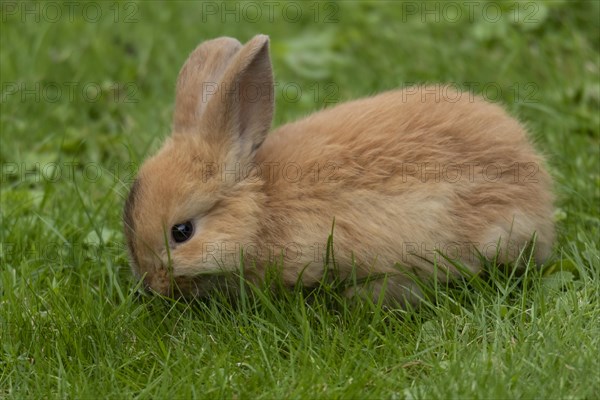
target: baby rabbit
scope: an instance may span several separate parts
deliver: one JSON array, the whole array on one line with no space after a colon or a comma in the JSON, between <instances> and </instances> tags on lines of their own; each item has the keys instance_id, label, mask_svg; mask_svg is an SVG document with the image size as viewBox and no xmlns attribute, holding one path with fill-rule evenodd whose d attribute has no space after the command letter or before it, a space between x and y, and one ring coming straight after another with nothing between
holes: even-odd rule
<instances>
[{"instance_id":1,"label":"baby rabbit","mask_svg":"<svg viewBox=\"0 0 600 400\"><path fill-rule=\"evenodd\" d=\"M481 267L481 254L503 264L515 259L535 239L533 254L539 264L549 257L554 239L552 183L541 156L532 147L522 126L496 105L449 87L415 87L392 91L328 108L269 133L274 110L274 85L267 35L257 35L244 45L227 36L202 43L189 56L178 76L172 134L157 153L142 165L124 207L124 226L134 274L143 280L146 288L164 295L205 296L222 283L235 286L241 272L250 282L261 283L267 266L279 262L284 284L314 286L323 278L327 239L332 232L336 271L340 279L352 277L365 284L347 288L347 295L385 296L386 302L417 303L420 291L411 276L427 279L437 269L438 280L456 273L456 261L475 273Z\"/></svg>"}]
</instances>

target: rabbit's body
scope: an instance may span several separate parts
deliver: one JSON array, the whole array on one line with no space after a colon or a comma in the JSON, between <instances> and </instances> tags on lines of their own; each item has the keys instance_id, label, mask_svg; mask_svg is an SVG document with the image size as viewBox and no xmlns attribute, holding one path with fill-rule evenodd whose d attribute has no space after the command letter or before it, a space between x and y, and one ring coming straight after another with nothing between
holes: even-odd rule
<instances>
[{"instance_id":1,"label":"rabbit's body","mask_svg":"<svg viewBox=\"0 0 600 400\"><path fill-rule=\"evenodd\" d=\"M535 260L542 261L550 255L553 239L551 179L544 169L543 160L534 150L518 122L508 116L500 107L447 87L420 87L394 91L332 107L266 134L271 117L273 99L251 103L226 103L208 100L195 115L199 95L186 94L190 66L180 74L173 138L140 170L139 187L133 190L124 213L134 268L141 275L146 274L146 285L159 292L170 293L175 283L184 294L206 295L219 277L238 269L240 249L246 251L246 277L259 281L272 259L283 261L282 279L292 286L300 279L306 285L315 285L323 276L327 241L334 219L333 246L337 272L343 280L353 274L359 279L385 273L388 299L412 301L413 284L405 272L430 277L435 265L453 268L444 257L459 261L474 272L480 267L478 252L504 263L515 259L536 233ZM213 73L212 79L244 79L242 74L267 56L264 36L241 48L239 43L210 41L221 48L230 46L238 58L221 75ZM170 250L165 249L170 226L188 220L193 221L194 235L180 245L170 240ZM213 131L237 131L251 132L244 136L213 135ZM384 279L368 284L376 296ZM187 66L202 52L202 45L190 57ZM212 115L211 105L226 116ZM197 130L196 134L177 134L177 131ZM230 116L243 116L231 125ZM185 119L182 108L193 117ZM265 77L259 77L257 84L264 84Z\"/></svg>"},{"instance_id":2,"label":"rabbit's body","mask_svg":"<svg viewBox=\"0 0 600 400\"><path fill-rule=\"evenodd\" d=\"M275 243L277 248L288 250L283 273L290 283L294 282L303 270L304 283L313 284L322 277L326 240L335 216L334 241L335 256L341 273L350 274L353 255L359 266L359 273L375 272L398 273L397 263L420 268L423 276L431 275L433 261L448 265L435 251L459 260L475 272L480 262L475 249L493 258L500 240L499 262L513 260L537 231L537 258L539 262L549 255L553 238L551 215L550 177L543 171L543 162L528 142L523 129L499 107L447 87L422 87L384 93L374 97L350 102L312 115L298 122L282 126L268 136L257 155L258 165L269 165L263 169L265 201L261 228L255 242Z\"/></svg>"}]
</instances>

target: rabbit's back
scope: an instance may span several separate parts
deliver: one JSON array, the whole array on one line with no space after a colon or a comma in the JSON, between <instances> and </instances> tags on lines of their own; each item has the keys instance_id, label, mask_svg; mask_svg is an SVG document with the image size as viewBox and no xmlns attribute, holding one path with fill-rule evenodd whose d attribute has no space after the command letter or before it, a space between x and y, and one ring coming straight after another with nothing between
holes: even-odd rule
<instances>
[{"instance_id":1,"label":"rabbit's back","mask_svg":"<svg viewBox=\"0 0 600 400\"><path fill-rule=\"evenodd\" d=\"M452 163L512 163L526 159L535 162L540 160L529 143L521 125L498 106L487 102L471 94L458 92L444 87L435 89L447 95L432 94L434 89L421 88L416 93L412 90L392 91L368 98L348 102L318 112L296 122L284 125L270 134L264 143L258 159L282 162L293 162L306 167L312 164L336 163L347 185L355 183L367 175L354 173L354 168L365 168L367 173L383 172L385 176L401 178L395 171L399 166L410 172L410 164L435 163L448 165ZM362 182L368 185L378 183L369 177L369 182ZM304 174L304 178L311 178L310 174Z\"/></svg>"}]
</instances>

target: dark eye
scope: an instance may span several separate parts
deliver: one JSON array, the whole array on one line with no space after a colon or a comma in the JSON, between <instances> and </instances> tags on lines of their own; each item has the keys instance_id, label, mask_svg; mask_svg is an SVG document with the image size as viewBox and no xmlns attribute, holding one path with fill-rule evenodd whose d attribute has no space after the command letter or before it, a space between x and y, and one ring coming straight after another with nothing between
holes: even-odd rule
<instances>
[{"instance_id":1,"label":"dark eye","mask_svg":"<svg viewBox=\"0 0 600 400\"><path fill-rule=\"evenodd\" d=\"M172 236L176 243L181 243L187 241L193 235L194 229L193 225L191 221L186 221L186 222L179 224L174 225L171 229Z\"/></svg>"}]
</instances>

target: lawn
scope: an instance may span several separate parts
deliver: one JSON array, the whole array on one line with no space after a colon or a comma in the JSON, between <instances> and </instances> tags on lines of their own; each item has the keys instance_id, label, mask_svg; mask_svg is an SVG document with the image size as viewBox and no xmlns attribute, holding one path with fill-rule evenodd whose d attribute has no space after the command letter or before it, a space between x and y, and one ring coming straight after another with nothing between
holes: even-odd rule
<instances>
[{"instance_id":1,"label":"lawn","mask_svg":"<svg viewBox=\"0 0 600 400\"><path fill-rule=\"evenodd\" d=\"M597 398L600 387L600 2L519 2L245 2L6 2L1 3L0 62L1 199L0 276L0 398L327 398L429 399L434 398ZM225 35L245 41L260 32L270 35L276 84L276 126L342 101L416 83L451 83L502 104L526 125L538 148L547 155L557 192L556 219L558 236L552 261L540 268L530 263L524 276L509 276L491 268L489 275L435 288L419 310L384 309L377 304L340 299L333 287L323 286L315 296L299 291L273 293L252 287L233 304L223 296L192 304L139 295L129 269L120 212L137 166L169 133L177 72L191 50L202 40Z\"/></svg>"}]
</instances>

